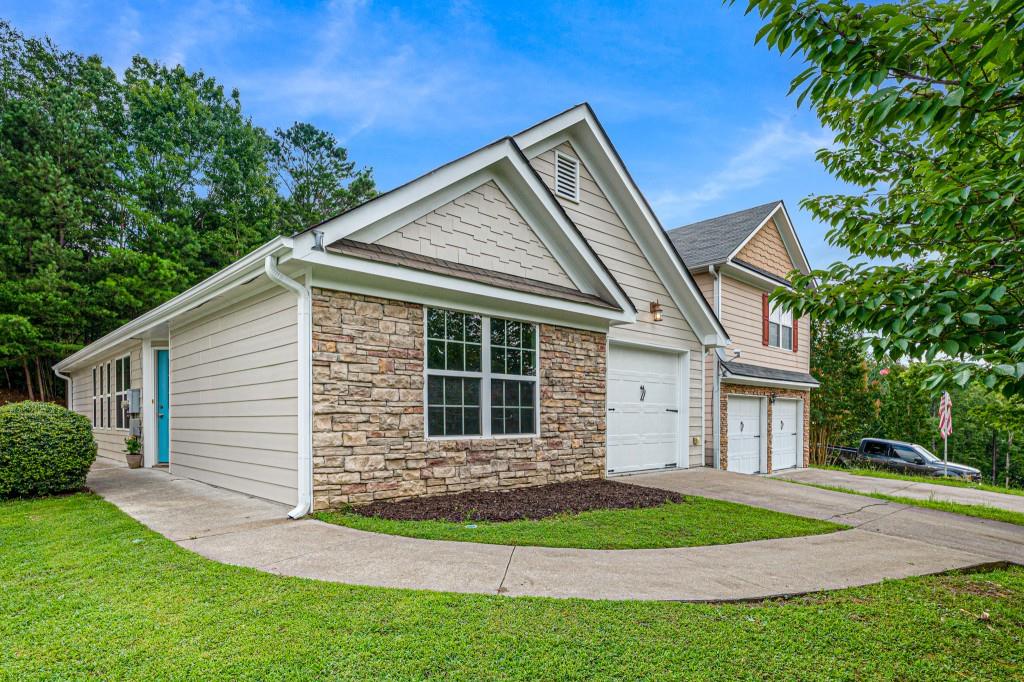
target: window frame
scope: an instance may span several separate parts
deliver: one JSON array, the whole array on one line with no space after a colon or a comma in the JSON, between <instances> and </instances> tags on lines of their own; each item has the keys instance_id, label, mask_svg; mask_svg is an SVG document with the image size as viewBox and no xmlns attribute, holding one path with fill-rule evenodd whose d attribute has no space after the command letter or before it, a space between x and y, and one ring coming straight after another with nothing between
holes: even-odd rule
<instances>
[{"instance_id":1,"label":"window frame","mask_svg":"<svg viewBox=\"0 0 1024 682\"><path fill-rule=\"evenodd\" d=\"M536 438L540 436L541 411L540 399L541 375L540 368L541 364L540 345L541 327L539 323L521 319L439 306L423 305L423 392L423 433L426 440L510 439L521 438ZM481 372L453 370L430 369L428 360L428 316L431 309L446 312L453 312L481 317ZM480 433L473 435L431 435L429 431L429 406L428 389L430 376L469 378L480 379ZM492 318L529 324L535 328L533 351L535 355L534 373L530 375L517 375L491 372L491 322ZM492 434L491 413L491 380L532 381L534 393L534 431L512 434Z\"/></svg>"},{"instance_id":2,"label":"window frame","mask_svg":"<svg viewBox=\"0 0 1024 682\"><path fill-rule=\"evenodd\" d=\"M129 418L126 408L121 407L127 405L128 399L128 394L131 389L131 353L128 353L113 360L114 370L114 383L112 395L112 403L113 417L112 424L109 428L120 431L129 431ZM119 372L122 380L119 387L117 380ZM122 420L122 425L118 426L118 419Z\"/></svg>"},{"instance_id":3,"label":"window frame","mask_svg":"<svg viewBox=\"0 0 1024 682\"><path fill-rule=\"evenodd\" d=\"M768 326L768 346L788 351L793 351L793 330L795 321L791 312L783 309L773 304L769 309ZM783 344L783 329L789 329L789 342L788 346ZM776 331L776 337L774 343L772 339L772 328L774 324Z\"/></svg>"}]
</instances>

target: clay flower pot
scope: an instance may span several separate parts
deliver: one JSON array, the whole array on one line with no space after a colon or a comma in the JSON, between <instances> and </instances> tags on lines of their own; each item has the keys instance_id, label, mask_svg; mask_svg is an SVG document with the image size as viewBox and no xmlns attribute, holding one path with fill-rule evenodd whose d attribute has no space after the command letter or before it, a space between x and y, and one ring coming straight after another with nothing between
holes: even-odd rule
<instances>
[{"instance_id":1,"label":"clay flower pot","mask_svg":"<svg viewBox=\"0 0 1024 682\"><path fill-rule=\"evenodd\" d=\"M143 460L143 456L140 452L135 454L126 454L126 460L129 468L134 469L141 468Z\"/></svg>"}]
</instances>

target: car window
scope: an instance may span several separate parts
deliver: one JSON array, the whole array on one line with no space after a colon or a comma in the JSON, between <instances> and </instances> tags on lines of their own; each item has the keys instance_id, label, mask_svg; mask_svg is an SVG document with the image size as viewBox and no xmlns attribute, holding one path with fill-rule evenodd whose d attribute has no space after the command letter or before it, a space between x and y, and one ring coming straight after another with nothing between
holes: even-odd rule
<instances>
[{"instance_id":1,"label":"car window","mask_svg":"<svg viewBox=\"0 0 1024 682\"><path fill-rule=\"evenodd\" d=\"M903 460L910 463L915 463L923 457L912 447L900 445L894 445L893 450L898 457Z\"/></svg>"},{"instance_id":2,"label":"car window","mask_svg":"<svg viewBox=\"0 0 1024 682\"><path fill-rule=\"evenodd\" d=\"M869 442L865 444L864 449L865 454L876 456L888 456L888 448L887 444L876 442Z\"/></svg>"}]
</instances>

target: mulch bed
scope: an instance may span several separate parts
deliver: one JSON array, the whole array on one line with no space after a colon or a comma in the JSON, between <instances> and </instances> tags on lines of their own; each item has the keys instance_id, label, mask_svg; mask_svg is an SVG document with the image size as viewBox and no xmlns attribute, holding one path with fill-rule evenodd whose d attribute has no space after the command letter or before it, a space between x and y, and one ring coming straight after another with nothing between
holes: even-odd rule
<instances>
[{"instance_id":1,"label":"mulch bed","mask_svg":"<svg viewBox=\"0 0 1024 682\"><path fill-rule=\"evenodd\" d=\"M557 483L502 491L469 491L455 494L417 498L397 502L381 501L353 508L352 512L365 516L396 520L442 520L454 522L473 521L510 521L526 519L540 519L566 513L574 514L590 510L657 507L667 502L682 503L685 496L674 492L605 480L587 480Z\"/></svg>"}]
</instances>

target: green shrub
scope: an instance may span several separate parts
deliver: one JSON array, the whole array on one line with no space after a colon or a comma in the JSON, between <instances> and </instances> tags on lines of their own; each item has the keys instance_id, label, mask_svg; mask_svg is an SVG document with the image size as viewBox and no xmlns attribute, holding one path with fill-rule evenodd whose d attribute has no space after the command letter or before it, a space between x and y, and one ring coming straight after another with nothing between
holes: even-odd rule
<instances>
[{"instance_id":1,"label":"green shrub","mask_svg":"<svg viewBox=\"0 0 1024 682\"><path fill-rule=\"evenodd\" d=\"M97 448L89 420L85 417L54 404L24 401L0 406L0 498L49 495L79 489L84 486L87 473L96 456Z\"/></svg>"}]
</instances>

